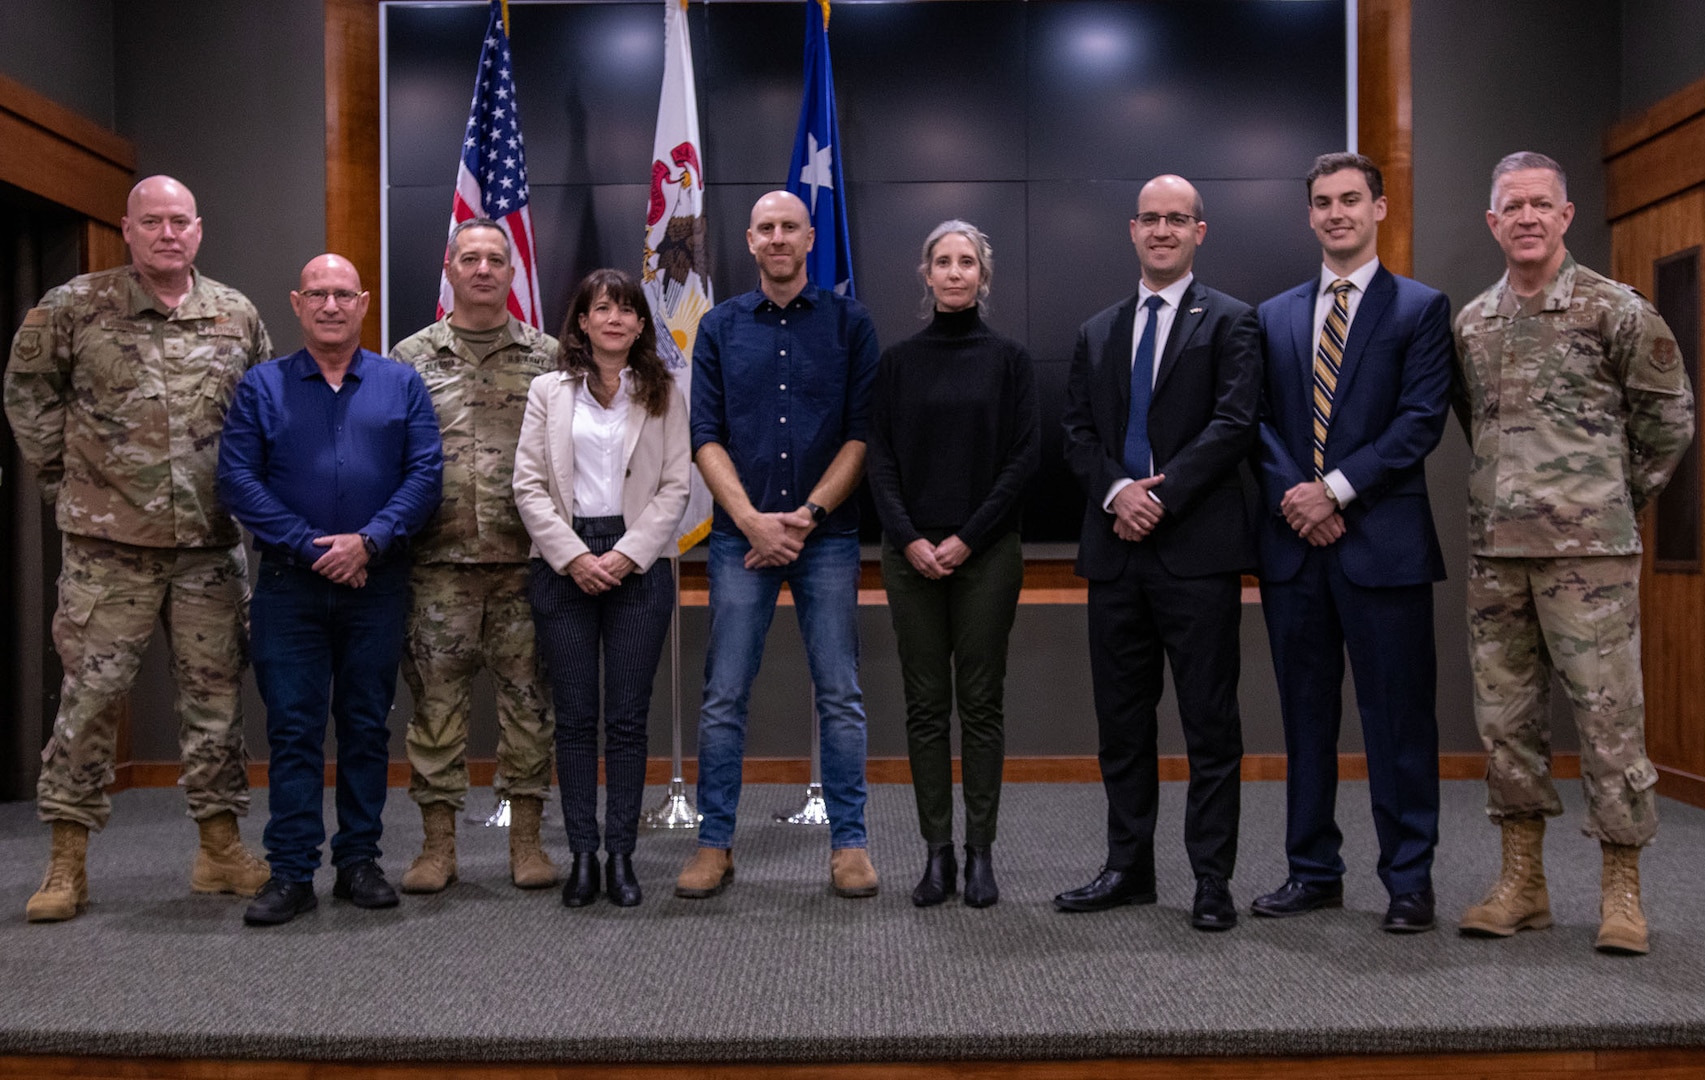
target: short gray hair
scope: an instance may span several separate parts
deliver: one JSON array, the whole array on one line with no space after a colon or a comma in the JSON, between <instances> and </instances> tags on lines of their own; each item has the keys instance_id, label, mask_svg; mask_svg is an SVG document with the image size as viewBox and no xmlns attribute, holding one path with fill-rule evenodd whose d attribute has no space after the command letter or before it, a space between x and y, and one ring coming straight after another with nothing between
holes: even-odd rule
<instances>
[{"instance_id":1,"label":"short gray hair","mask_svg":"<svg viewBox=\"0 0 1705 1080\"><path fill-rule=\"evenodd\" d=\"M918 271L925 284L925 292L921 307L921 318L930 319L934 309L934 296L928 285L928 275L935 247L943 237L952 234L962 235L970 242L976 254L979 265L979 279L977 302L978 308L985 311L992 281L993 269L992 249L988 236L974 225L961 219L950 219L936 226L928 235L924 243Z\"/></svg>"},{"instance_id":2,"label":"short gray hair","mask_svg":"<svg viewBox=\"0 0 1705 1080\"><path fill-rule=\"evenodd\" d=\"M475 217L457 223L450 232L446 247L446 259L455 252L458 239L464 232L477 228L487 228L497 230L504 238L509 259L513 261L514 255L513 244L506 230L495 220L484 217Z\"/></svg>"},{"instance_id":3,"label":"short gray hair","mask_svg":"<svg viewBox=\"0 0 1705 1080\"><path fill-rule=\"evenodd\" d=\"M1489 209L1496 211L1498 184L1502 177L1516 171L1542 169L1550 171L1556 175L1563 198L1567 202L1567 178L1563 167L1554 159L1538 152L1522 151L1507 155L1499 161L1492 171L1489 201Z\"/></svg>"}]
</instances>

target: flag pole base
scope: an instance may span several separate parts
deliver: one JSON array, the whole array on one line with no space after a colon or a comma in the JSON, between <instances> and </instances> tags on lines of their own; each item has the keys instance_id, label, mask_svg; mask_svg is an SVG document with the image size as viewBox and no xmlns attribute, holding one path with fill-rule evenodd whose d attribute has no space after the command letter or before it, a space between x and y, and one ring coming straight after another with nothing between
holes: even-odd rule
<instances>
[{"instance_id":1,"label":"flag pole base","mask_svg":"<svg viewBox=\"0 0 1705 1080\"><path fill-rule=\"evenodd\" d=\"M670 782L666 796L657 806L641 815L640 826L649 830L683 830L696 829L702 818L686 794L683 779L675 778Z\"/></svg>"},{"instance_id":2,"label":"flag pole base","mask_svg":"<svg viewBox=\"0 0 1705 1080\"><path fill-rule=\"evenodd\" d=\"M774 812L774 820L778 823L811 826L828 826L829 820L820 782L807 785L804 804L794 812L778 811Z\"/></svg>"}]
</instances>

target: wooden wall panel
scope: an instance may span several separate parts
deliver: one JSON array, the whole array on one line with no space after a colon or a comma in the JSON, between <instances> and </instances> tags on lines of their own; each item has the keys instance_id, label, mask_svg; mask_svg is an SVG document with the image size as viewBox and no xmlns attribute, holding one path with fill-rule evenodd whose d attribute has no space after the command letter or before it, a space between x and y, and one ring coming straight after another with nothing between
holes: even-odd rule
<instances>
[{"instance_id":1,"label":"wooden wall panel","mask_svg":"<svg viewBox=\"0 0 1705 1080\"><path fill-rule=\"evenodd\" d=\"M7 77L0 75L0 179L99 221L116 227L122 218L135 167L135 154L131 142Z\"/></svg>"},{"instance_id":2,"label":"wooden wall panel","mask_svg":"<svg viewBox=\"0 0 1705 1080\"><path fill-rule=\"evenodd\" d=\"M356 266L363 284L375 297L381 295L381 244L379 6L376 0L325 0L326 160L326 250L345 256ZM380 319L370 317L363 326L362 346L376 351L380 345Z\"/></svg>"},{"instance_id":3,"label":"wooden wall panel","mask_svg":"<svg viewBox=\"0 0 1705 1080\"><path fill-rule=\"evenodd\" d=\"M1396 274L1411 275L1413 264L1413 130L1411 60L1411 0L1360 0L1358 7L1358 143L1361 151L1381 166L1389 211L1379 230L1378 253L1382 263Z\"/></svg>"}]
</instances>

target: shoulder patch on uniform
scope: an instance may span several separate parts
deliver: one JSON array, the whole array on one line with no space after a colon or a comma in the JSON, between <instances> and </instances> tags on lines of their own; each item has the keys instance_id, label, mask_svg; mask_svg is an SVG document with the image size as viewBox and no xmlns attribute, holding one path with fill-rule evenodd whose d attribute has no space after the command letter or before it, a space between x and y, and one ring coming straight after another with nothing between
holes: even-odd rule
<instances>
[{"instance_id":1,"label":"shoulder patch on uniform","mask_svg":"<svg viewBox=\"0 0 1705 1080\"><path fill-rule=\"evenodd\" d=\"M41 353L40 331L35 329L20 329L15 338L12 351L13 356L21 361L27 362L35 360Z\"/></svg>"},{"instance_id":2,"label":"shoulder patch on uniform","mask_svg":"<svg viewBox=\"0 0 1705 1080\"><path fill-rule=\"evenodd\" d=\"M37 306L30 309L26 312L21 323L21 327L36 327L48 325L50 319L50 312L48 308L43 306Z\"/></svg>"},{"instance_id":3,"label":"shoulder patch on uniform","mask_svg":"<svg viewBox=\"0 0 1705 1080\"><path fill-rule=\"evenodd\" d=\"M1650 356L1650 364L1654 370L1666 373L1676 368L1682 362L1677 342L1667 336L1654 340Z\"/></svg>"}]
</instances>

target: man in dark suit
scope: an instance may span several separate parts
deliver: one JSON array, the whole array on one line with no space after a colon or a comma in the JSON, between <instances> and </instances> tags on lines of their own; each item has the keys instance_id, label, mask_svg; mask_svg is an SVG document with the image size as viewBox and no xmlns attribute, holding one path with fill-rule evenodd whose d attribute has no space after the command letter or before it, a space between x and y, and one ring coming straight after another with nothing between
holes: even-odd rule
<instances>
[{"instance_id":1,"label":"man in dark suit","mask_svg":"<svg viewBox=\"0 0 1705 1080\"><path fill-rule=\"evenodd\" d=\"M1342 904L1341 833L1333 819L1346 647L1362 721L1379 855L1378 872L1392 899L1382 928L1397 933L1431 930L1435 914L1430 872L1438 832L1436 689L1432 584L1446 576L1427 497L1424 460L1439 442L1446 420L1452 356L1449 304L1444 294L1382 268L1376 254L1378 224L1386 214L1382 177L1374 162L1358 154L1322 154L1307 176L1310 223L1321 243L1324 267L1315 277L1259 306L1266 365L1259 458L1265 516L1258 531L1263 603L1279 690L1287 750L1287 880L1281 888L1254 901L1253 914L1282 918Z\"/></svg>"},{"instance_id":2,"label":"man in dark suit","mask_svg":"<svg viewBox=\"0 0 1705 1080\"><path fill-rule=\"evenodd\" d=\"M1190 761L1185 843L1197 881L1191 924L1201 930L1228 930L1237 920L1228 885L1235 865L1242 741L1236 691L1239 672L1240 573L1255 560L1238 467L1254 446L1261 374L1257 325L1251 307L1194 280L1193 258L1207 231L1200 195L1183 177L1162 175L1142 187L1130 232L1142 270L1137 294L1089 319L1080 330L1068 388L1066 456L1089 496L1076 571L1088 580L1089 648L1099 732L1099 758L1109 804L1107 864L1092 883L1054 898L1063 911L1093 911L1156 900L1153 843L1158 798L1157 709L1163 686L1163 661L1170 662Z\"/></svg>"}]
</instances>

